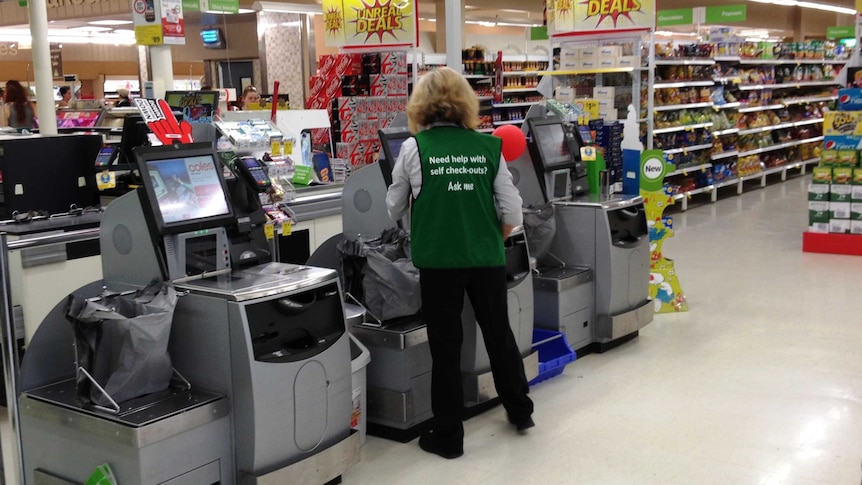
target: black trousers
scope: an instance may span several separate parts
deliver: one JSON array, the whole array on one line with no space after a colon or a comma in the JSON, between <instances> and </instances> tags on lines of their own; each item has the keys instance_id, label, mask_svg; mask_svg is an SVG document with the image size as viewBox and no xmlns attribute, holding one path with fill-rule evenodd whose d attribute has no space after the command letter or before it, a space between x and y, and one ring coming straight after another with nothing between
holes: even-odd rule
<instances>
[{"instance_id":1,"label":"black trousers","mask_svg":"<svg viewBox=\"0 0 862 485\"><path fill-rule=\"evenodd\" d=\"M521 356L508 320L505 267L495 267L446 269L420 269L420 277L423 317L426 322L432 360L432 411L434 415L434 432L446 437L459 440L463 440L463 384L460 363L463 334L461 317L465 291L470 300L483 335L497 391L511 421L521 422L533 413L533 404L527 395L529 389Z\"/></svg>"}]
</instances>

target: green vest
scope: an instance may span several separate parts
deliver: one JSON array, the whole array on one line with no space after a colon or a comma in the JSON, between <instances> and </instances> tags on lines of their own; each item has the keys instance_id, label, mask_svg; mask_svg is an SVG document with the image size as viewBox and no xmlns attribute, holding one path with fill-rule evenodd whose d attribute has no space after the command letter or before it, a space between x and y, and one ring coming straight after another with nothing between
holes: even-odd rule
<instances>
[{"instance_id":1,"label":"green vest","mask_svg":"<svg viewBox=\"0 0 862 485\"><path fill-rule=\"evenodd\" d=\"M496 211L493 186L500 160L502 140L496 137L457 127L441 126L417 133L416 138L422 171L422 184L420 192L413 204L411 223L411 251L414 264L419 268L456 268L502 266L505 262L501 225Z\"/></svg>"}]
</instances>

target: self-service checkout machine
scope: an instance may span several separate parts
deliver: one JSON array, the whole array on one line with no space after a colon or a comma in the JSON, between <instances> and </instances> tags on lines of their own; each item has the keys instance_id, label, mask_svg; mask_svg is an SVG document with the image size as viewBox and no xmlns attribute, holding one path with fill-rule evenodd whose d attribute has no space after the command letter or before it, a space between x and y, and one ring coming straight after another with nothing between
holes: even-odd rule
<instances>
[{"instance_id":1,"label":"self-service checkout machine","mask_svg":"<svg viewBox=\"0 0 862 485\"><path fill-rule=\"evenodd\" d=\"M106 209L99 233L104 278L77 291L84 296L141 288L154 278L173 281L180 295L174 314L168 350L175 370L190 383L191 389L173 389L120 404L118 412L108 413L75 402L75 374L71 326L63 317L63 304L58 304L35 335L22 366L21 431L26 484L51 476L82 483L98 464L109 462L120 484L325 483L337 478L358 459L359 433L351 433L351 370L350 353L337 274L334 270L271 262L262 227L264 218L251 183L260 178L250 170L240 171L247 177L225 177L217 155L209 144L161 146L136 153L143 187L118 198Z\"/></svg>"},{"instance_id":2,"label":"self-service checkout machine","mask_svg":"<svg viewBox=\"0 0 862 485\"><path fill-rule=\"evenodd\" d=\"M352 325L350 330L370 351L372 359L366 370L369 433L401 441L408 441L417 436L431 424L431 359L426 327L419 315L379 322L366 313L364 321ZM388 217L385 200L388 187L391 183L391 172L402 143L411 136L407 128L391 126L380 131L383 152L378 161L353 173L344 185L342 210L344 237L355 240L376 238L384 230L398 225ZM505 242L508 289L507 294L509 321L522 356L528 381L538 375L538 353L531 350L533 323L533 282L530 277L529 257L525 235L519 231ZM461 367L464 378L466 416L474 415L497 403L497 395L490 369L490 362L469 300L465 298L465 307L462 314L463 336Z\"/></svg>"},{"instance_id":3,"label":"self-service checkout machine","mask_svg":"<svg viewBox=\"0 0 862 485\"><path fill-rule=\"evenodd\" d=\"M649 244L643 201L639 196L609 195L602 192L591 196L589 191L586 163L580 159L580 149L585 142L578 129L555 116L547 116L542 107L533 106L525 122L525 128L529 133L529 151L509 165L526 207L539 207L548 203L553 204L556 233L546 253L537 255L538 265L534 279L535 323L537 327L564 332L570 345L580 354L594 350L602 351L636 336L640 328L652 321L652 311L648 299L649 277Z\"/></svg>"}]
</instances>

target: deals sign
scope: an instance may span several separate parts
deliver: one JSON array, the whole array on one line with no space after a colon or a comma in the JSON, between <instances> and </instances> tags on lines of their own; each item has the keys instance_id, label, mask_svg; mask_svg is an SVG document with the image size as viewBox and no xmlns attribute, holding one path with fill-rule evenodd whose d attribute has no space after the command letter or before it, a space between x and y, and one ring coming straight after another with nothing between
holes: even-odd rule
<instances>
[{"instance_id":1,"label":"deals sign","mask_svg":"<svg viewBox=\"0 0 862 485\"><path fill-rule=\"evenodd\" d=\"M653 29L655 25L655 0L555 0L555 15L554 29L555 33L588 33L598 31L610 31L640 29Z\"/></svg>"},{"instance_id":2,"label":"deals sign","mask_svg":"<svg viewBox=\"0 0 862 485\"><path fill-rule=\"evenodd\" d=\"M418 41L417 19L414 0L323 0L322 5L326 45L335 47L352 46L350 47L369 46L416 45Z\"/></svg>"}]
</instances>

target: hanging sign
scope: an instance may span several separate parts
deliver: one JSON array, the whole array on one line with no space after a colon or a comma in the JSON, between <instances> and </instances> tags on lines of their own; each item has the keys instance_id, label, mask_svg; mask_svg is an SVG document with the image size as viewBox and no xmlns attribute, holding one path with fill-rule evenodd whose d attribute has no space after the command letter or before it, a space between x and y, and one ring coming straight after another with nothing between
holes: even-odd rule
<instances>
[{"instance_id":1,"label":"hanging sign","mask_svg":"<svg viewBox=\"0 0 862 485\"><path fill-rule=\"evenodd\" d=\"M206 12L218 12L236 14L239 12L239 0L199 0L200 4L200 10Z\"/></svg>"},{"instance_id":2,"label":"hanging sign","mask_svg":"<svg viewBox=\"0 0 862 485\"><path fill-rule=\"evenodd\" d=\"M826 32L826 38L832 40L851 38L855 37L855 26L851 25L846 26L839 26L827 27Z\"/></svg>"},{"instance_id":3,"label":"hanging sign","mask_svg":"<svg viewBox=\"0 0 862 485\"><path fill-rule=\"evenodd\" d=\"M415 10L415 2L411 0L402 1L396 0L322 0L325 42L327 46L342 47L410 45L418 45L418 21Z\"/></svg>"},{"instance_id":4,"label":"hanging sign","mask_svg":"<svg viewBox=\"0 0 862 485\"><path fill-rule=\"evenodd\" d=\"M623 31L635 29L652 29L655 25L655 0L588 0L584 1L568 0L556 0L554 12L554 33L578 33L582 34L600 31L604 32Z\"/></svg>"},{"instance_id":5,"label":"hanging sign","mask_svg":"<svg viewBox=\"0 0 862 485\"><path fill-rule=\"evenodd\" d=\"M707 6L705 16L706 23L715 24L720 24L730 22L742 22L746 20L747 14L747 9L745 4L738 5Z\"/></svg>"},{"instance_id":6,"label":"hanging sign","mask_svg":"<svg viewBox=\"0 0 862 485\"><path fill-rule=\"evenodd\" d=\"M163 43L171 45L185 45L185 34L182 4L182 0L161 0L161 24L163 36Z\"/></svg>"},{"instance_id":7,"label":"hanging sign","mask_svg":"<svg viewBox=\"0 0 862 485\"><path fill-rule=\"evenodd\" d=\"M662 27L678 25L693 25L693 8L685 8L683 9L660 10L657 12L656 23L656 27Z\"/></svg>"},{"instance_id":8,"label":"hanging sign","mask_svg":"<svg viewBox=\"0 0 862 485\"><path fill-rule=\"evenodd\" d=\"M136 41L137 45L185 45L185 27L183 17L182 0L131 0Z\"/></svg>"}]
</instances>

